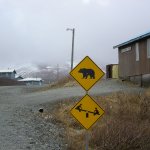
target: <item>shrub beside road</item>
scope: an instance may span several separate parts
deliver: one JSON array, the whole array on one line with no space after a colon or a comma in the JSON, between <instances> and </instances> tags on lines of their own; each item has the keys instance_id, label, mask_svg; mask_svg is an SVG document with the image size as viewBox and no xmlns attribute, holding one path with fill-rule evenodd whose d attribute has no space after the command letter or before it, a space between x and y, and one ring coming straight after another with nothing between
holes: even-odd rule
<instances>
[{"instance_id":1,"label":"shrub beside road","mask_svg":"<svg viewBox=\"0 0 150 150\"><path fill-rule=\"evenodd\" d=\"M89 131L90 137L90 149L99 150L101 149L106 150L145 150L150 150L150 96L150 92L143 94L132 94L124 93L120 92L112 94L108 96L96 96L95 98L98 103L105 110L105 114L103 116ZM64 126L65 126L66 133L65 135L68 144L67 147L68 150L75 150L84 149L85 145L85 136L86 132L84 128L72 117L70 113L70 109L75 105L76 101L72 101L71 99L66 101L62 101L57 109L55 109L54 118Z\"/></svg>"}]
</instances>

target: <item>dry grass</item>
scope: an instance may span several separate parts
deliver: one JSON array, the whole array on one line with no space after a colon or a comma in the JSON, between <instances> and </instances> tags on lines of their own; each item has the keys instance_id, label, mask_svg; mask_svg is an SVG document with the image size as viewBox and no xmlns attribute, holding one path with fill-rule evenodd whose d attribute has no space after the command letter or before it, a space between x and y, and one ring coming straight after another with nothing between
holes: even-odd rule
<instances>
[{"instance_id":1,"label":"dry grass","mask_svg":"<svg viewBox=\"0 0 150 150\"><path fill-rule=\"evenodd\" d=\"M100 121L91 132L92 136L91 139L90 144L94 149L113 150L146 150L150 149L150 126L149 128L150 122L150 109L149 111L150 105L150 98L145 95L130 95L123 93L118 93L118 94L107 97L102 97L106 101L101 103L105 109L105 113L106 112L102 121L102 124Z\"/></svg>"},{"instance_id":2,"label":"dry grass","mask_svg":"<svg viewBox=\"0 0 150 150\"><path fill-rule=\"evenodd\" d=\"M62 87L66 85L66 84L70 82L74 82L73 78L70 76L66 76L60 79L56 82L55 83L53 86L58 87Z\"/></svg>"},{"instance_id":3,"label":"dry grass","mask_svg":"<svg viewBox=\"0 0 150 150\"><path fill-rule=\"evenodd\" d=\"M133 94L121 93L117 93L107 96L100 97L96 95L94 98L105 111L105 113L101 119L93 126L89 132L90 134L90 149L99 150L150 150L150 90L148 90L143 94ZM66 137L68 146L68 150L75 150L84 149L85 139L84 141L85 135L85 131L77 121L70 115L70 110L80 98L77 99L62 101L58 107L54 114L54 118L60 122L65 126L66 132Z\"/></svg>"}]
</instances>

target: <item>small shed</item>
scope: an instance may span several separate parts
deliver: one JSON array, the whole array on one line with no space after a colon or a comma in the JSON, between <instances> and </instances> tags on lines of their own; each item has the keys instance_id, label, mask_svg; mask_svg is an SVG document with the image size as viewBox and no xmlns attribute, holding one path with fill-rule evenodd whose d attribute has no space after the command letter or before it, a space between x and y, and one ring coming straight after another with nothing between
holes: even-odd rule
<instances>
[{"instance_id":1,"label":"small shed","mask_svg":"<svg viewBox=\"0 0 150 150\"><path fill-rule=\"evenodd\" d=\"M16 71L13 69L7 69L3 70L0 70L0 78L6 78L11 79L15 79Z\"/></svg>"},{"instance_id":2,"label":"small shed","mask_svg":"<svg viewBox=\"0 0 150 150\"><path fill-rule=\"evenodd\" d=\"M17 81L22 82L23 82L27 85L42 85L43 81L41 78L25 78Z\"/></svg>"},{"instance_id":3,"label":"small shed","mask_svg":"<svg viewBox=\"0 0 150 150\"><path fill-rule=\"evenodd\" d=\"M119 78L128 79L133 79L137 77L141 80L143 77L144 76L150 74L150 32L143 34L127 41L113 47L114 49L117 48L118 48L119 62Z\"/></svg>"},{"instance_id":4,"label":"small shed","mask_svg":"<svg viewBox=\"0 0 150 150\"><path fill-rule=\"evenodd\" d=\"M112 78L117 79L118 77L118 64L108 64L110 65L106 65L106 76L107 80L108 78Z\"/></svg>"}]
</instances>

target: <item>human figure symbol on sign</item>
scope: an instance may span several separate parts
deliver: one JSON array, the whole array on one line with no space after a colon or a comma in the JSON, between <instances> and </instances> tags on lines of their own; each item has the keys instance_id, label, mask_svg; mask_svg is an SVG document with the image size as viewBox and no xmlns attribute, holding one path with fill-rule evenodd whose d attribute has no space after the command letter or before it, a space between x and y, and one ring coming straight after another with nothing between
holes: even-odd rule
<instances>
[{"instance_id":1,"label":"human figure symbol on sign","mask_svg":"<svg viewBox=\"0 0 150 150\"><path fill-rule=\"evenodd\" d=\"M81 112L82 110L82 104L81 104L79 105L74 109L80 110L78 111Z\"/></svg>"},{"instance_id":2,"label":"human figure symbol on sign","mask_svg":"<svg viewBox=\"0 0 150 150\"><path fill-rule=\"evenodd\" d=\"M77 72L82 73L83 77L83 79L87 79L89 75L90 79L95 79L95 71L92 69L82 68Z\"/></svg>"},{"instance_id":3,"label":"human figure symbol on sign","mask_svg":"<svg viewBox=\"0 0 150 150\"><path fill-rule=\"evenodd\" d=\"M94 111L94 117L96 115L100 115L98 109L96 107Z\"/></svg>"}]
</instances>

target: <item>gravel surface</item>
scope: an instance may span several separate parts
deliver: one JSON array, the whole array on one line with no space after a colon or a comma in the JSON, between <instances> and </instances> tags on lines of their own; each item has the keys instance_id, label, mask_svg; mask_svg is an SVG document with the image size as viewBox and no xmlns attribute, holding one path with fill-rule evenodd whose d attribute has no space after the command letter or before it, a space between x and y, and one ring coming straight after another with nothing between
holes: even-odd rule
<instances>
[{"instance_id":1,"label":"gravel surface","mask_svg":"<svg viewBox=\"0 0 150 150\"><path fill-rule=\"evenodd\" d=\"M65 150L66 148L65 138L63 133L65 132L64 128L50 119L43 119L39 115L38 109L44 106L47 102L52 104L51 110L55 107L54 103L57 104L58 100L73 97L84 96L86 92L80 87L63 88L59 89L53 89L48 91L40 92L29 92L33 90L33 87L18 86L6 87L0 87L0 150L27 150L31 149L32 150ZM90 95L98 95L107 94L113 92L121 91L136 92L142 92L144 89L138 87L125 84L117 80L106 80L108 81L103 81L99 83L95 86L89 92Z\"/></svg>"},{"instance_id":2,"label":"gravel surface","mask_svg":"<svg viewBox=\"0 0 150 150\"><path fill-rule=\"evenodd\" d=\"M36 150L48 150L46 149L53 150L57 150L64 149L65 144L64 144L63 140L63 136L64 128L59 126L59 125L52 123L51 124L51 120L46 120L39 116L40 115L38 111L38 110L40 106L21 105L11 104L2 104L0 107L1 112L0 115L1 120L0 123L0 149L3 150L25 150L29 149Z\"/></svg>"}]
</instances>

